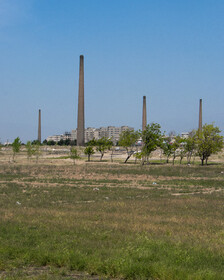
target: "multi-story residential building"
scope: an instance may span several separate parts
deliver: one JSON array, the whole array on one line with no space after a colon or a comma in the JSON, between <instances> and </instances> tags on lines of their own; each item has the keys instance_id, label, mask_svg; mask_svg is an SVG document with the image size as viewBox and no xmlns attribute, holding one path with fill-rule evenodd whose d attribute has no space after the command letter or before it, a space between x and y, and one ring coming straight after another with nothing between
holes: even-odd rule
<instances>
[{"instance_id":1,"label":"multi-story residential building","mask_svg":"<svg viewBox=\"0 0 224 280\"><path fill-rule=\"evenodd\" d=\"M95 133L93 133L97 130L94 128L89 127L86 129L85 130L84 134L85 132L85 142L87 142L93 139L94 137L95 139Z\"/></svg>"},{"instance_id":2,"label":"multi-story residential building","mask_svg":"<svg viewBox=\"0 0 224 280\"><path fill-rule=\"evenodd\" d=\"M101 127L98 129L99 133L99 138L98 139L102 138L103 137L108 137L108 135L107 128L105 127Z\"/></svg>"},{"instance_id":3,"label":"multi-story residential building","mask_svg":"<svg viewBox=\"0 0 224 280\"><path fill-rule=\"evenodd\" d=\"M59 142L61 140L65 140L70 139L71 141L71 133L69 132L65 132L64 134L58 135L48 136L46 140L49 141Z\"/></svg>"},{"instance_id":4,"label":"multi-story residential building","mask_svg":"<svg viewBox=\"0 0 224 280\"><path fill-rule=\"evenodd\" d=\"M49 141L59 142L62 138L62 135L54 135L52 136L48 136L46 140Z\"/></svg>"},{"instance_id":5,"label":"multi-story residential building","mask_svg":"<svg viewBox=\"0 0 224 280\"><path fill-rule=\"evenodd\" d=\"M182 138L187 139L189 136L189 132L182 132L181 135Z\"/></svg>"},{"instance_id":6,"label":"multi-story residential building","mask_svg":"<svg viewBox=\"0 0 224 280\"><path fill-rule=\"evenodd\" d=\"M73 141L77 139L77 129L73 130L71 132L71 140Z\"/></svg>"},{"instance_id":7,"label":"multi-story residential building","mask_svg":"<svg viewBox=\"0 0 224 280\"><path fill-rule=\"evenodd\" d=\"M125 131L126 130L133 130L134 128L126 126L117 127L113 126L109 126L107 127L103 127L97 128L89 127L85 129L85 143L93 139L95 139L97 140L103 137L110 138L113 142L115 145L119 139L121 132ZM53 140L53 141L57 142L61 140L71 139L72 140L76 140L77 138L77 128L76 130L72 130L71 133L67 132L64 133L66 134L50 136L47 139L47 141Z\"/></svg>"}]
</instances>

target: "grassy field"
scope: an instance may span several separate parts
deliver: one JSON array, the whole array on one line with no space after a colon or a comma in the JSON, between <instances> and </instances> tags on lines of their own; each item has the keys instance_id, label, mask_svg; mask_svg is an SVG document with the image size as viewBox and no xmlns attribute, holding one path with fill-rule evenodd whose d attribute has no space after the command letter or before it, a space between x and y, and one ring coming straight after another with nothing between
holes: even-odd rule
<instances>
[{"instance_id":1,"label":"grassy field","mask_svg":"<svg viewBox=\"0 0 224 280\"><path fill-rule=\"evenodd\" d=\"M41 163L19 164L0 163L0 279L165 279L212 279L216 280L224 278L224 165L220 163L202 167L198 165L187 166L158 164L143 166L131 164L126 165L118 163L84 163L77 165L59 163L55 164L46 160Z\"/></svg>"}]
</instances>

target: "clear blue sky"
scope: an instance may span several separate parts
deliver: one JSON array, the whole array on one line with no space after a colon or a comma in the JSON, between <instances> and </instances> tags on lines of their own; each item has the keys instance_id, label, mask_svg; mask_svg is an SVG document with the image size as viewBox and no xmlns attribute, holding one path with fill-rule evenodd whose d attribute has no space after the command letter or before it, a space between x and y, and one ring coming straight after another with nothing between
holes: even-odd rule
<instances>
[{"instance_id":1,"label":"clear blue sky","mask_svg":"<svg viewBox=\"0 0 224 280\"><path fill-rule=\"evenodd\" d=\"M224 5L223 0L75 0L0 0L0 141L12 140L18 136L24 141L37 139L38 109L42 109L42 140L50 135L63 133L76 128L77 116L79 55L84 54L85 74L85 127L113 126L128 125L140 130L142 115L142 96L147 95L147 121L160 123L163 132L173 130L179 133L197 128L198 120L199 99L203 98L203 123L213 123L224 130Z\"/></svg>"}]
</instances>

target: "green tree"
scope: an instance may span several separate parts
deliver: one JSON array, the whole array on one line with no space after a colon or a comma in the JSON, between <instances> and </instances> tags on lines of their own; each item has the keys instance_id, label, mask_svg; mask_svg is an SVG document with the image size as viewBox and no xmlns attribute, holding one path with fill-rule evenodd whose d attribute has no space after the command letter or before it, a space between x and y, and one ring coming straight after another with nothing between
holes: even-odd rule
<instances>
[{"instance_id":1,"label":"green tree","mask_svg":"<svg viewBox=\"0 0 224 280\"><path fill-rule=\"evenodd\" d=\"M39 160L39 156L41 155L40 145L39 141L34 145L33 146L33 154L34 154L36 158L36 162L37 164Z\"/></svg>"},{"instance_id":2,"label":"green tree","mask_svg":"<svg viewBox=\"0 0 224 280\"><path fill-rule=\"evenodd\" d=\"M171 145L172 146L171 151L172 149L173 160L172 162L174 166L176 156L179 155L180 155L181 147L182 144L184 140L180 135L178 135L174 137L174 140ZM181 156L185 155L184 154L183 152ZM182 162L182 159L181 160Z\"/></svg>"},{"instance_id":3,"label":"green tree","mask_svg":"<svg viewBox=\"0 0 224 280\"><path fill-rule=\"evenodd\" d=\"M36 144L41 145L40 141L38 140L33 140L31 144L34 145L38 145Z\"/></svg>"},{"instance_id":4,"label":"green tree","mask_svg":"<svg viewBox=\"0 0 224 280\"><path fill-rule=\"evenodd\" d=\"M193 130L189 133L189 137L186 139L185 140L186 143L184 149L185 147L186 157L187 155L187 160L188 164L190 164L192 155L194 155L196 150L196 132L197 131Z\"/></svg>"},{"instance_id":5,"label":"green tree","mask_svg":"<svg viewBox=\"0 0 224 280\"><path fill-rule=\"evenodd\" d=\"M178 155L180 158L180 164L181 164L183 159L186 155L186 147L185 149L186 143L186 139L183 139L183 140L180 145L179 148Z\"/></svg>"},{"instance_id":6,"label":"green tree","mask_svg":"<svg viewBox=\"0 0 224 280\"><path fill-rule=\"evenodd\" d=\"M76 140L71 140L70 143L71 146L77 146L77 140L75 139Z\"/></svg>"},{"instance_id":7,"label":"green tree","mask_svg":"<svg viewBox=\"0 0 224 280\"><path fill-rule=\"evenodd\" d=\"M101 138L97 140L96 141L95 146L96 144L96 150L100 152L101 155L100 160L101 162L102 160L102 159L106 150L110 150L113 145L113 141L112 143L111 139L104 137Z\"/></svg>"},{"instance_id":8,"label":"green tree","mask_svg":"<svg viewBox=\"0 0 224 280\"><path fill-rule=\"evenodd\" d=\"M16 154L17 154L19 153L21 148L21 144L22 144L19 137L17 137L12 144L13 156L13 162L15 159Z\"/></svg>"},{"instance_id":9,"label":"green tree","mask_svg":"<svg viewBox=\"0 0 224 280\"><path fill-rule=\"evenodd\" d=\"M56 145L56 142L53 140L49 140L51 141L47 141L47 145L52 146Z\"/></svg>"},{"instance_id":10,"label":"green tree","mask_svg":"<svg viewBox=\"0 0 224 280\"><path fill-rule=\"evenodd\" d=\"M62 139L60 139L57 143L57 145L61 146L65 145L65 141Z\"/></svg>"},{"instance_id":11,"label":"green tree","mask_svg":"<svg viewBox=\"0 0 224 280\"><path fill-rule=\"evenodd\" d=\"M135 151L133 155L135 158L135 165L137 162L137 160L141 160L142 158L142 152L140 152L136 151L136 153Z\"/></svg>"},{"instance_id":12,"label":"green tree","mask_svg":"<svg viewBox=\"0 0 224 280\"><path fill-rule=\"evenodd\" d=\"M65 139L64 144L67 146L71 145L71 139Z\"/></svg>"},{"instance_id":13,"label":"green tree","mask_svg":"<svg viewBox=\"0 0 224 280\"><path fill-rule=\"evenodd\" d=\"M126 149L127 154L127 158L125 159L124 163L126 163L130 157L134 154L135 150L134 151L135 144L139 138L140 137L139 132L132 130L125 130L120 134L119 143L118 141L119 146L120 146Z\"/></svg>"},{"instance_id":14,"label":"green tree","mask_svg":"<svg viewBox=\"0 0 224 280\"><path fill-rule=\"evenodd\" d=\"M210 155L213 154L217 153L222 150L223 146L223 136L219 135L221 131L218 127L214 127L214 125L212 124L205 124L202 128L201 134L198 130L197 137L197 152L201 160L201 164L204 165L204 160L207 166L207 162Z\"/></svg>"},{"instance_id":15,"label":"green tree","mask_svg":"<svg viewBox=\"0 0 224 280\"><path fill-rule=\"evenodd\" d=\"M171 138L169 137L165 137L163 140L161 147L163 151L163 153L166 157L166 162L169 163L169 159L172 154L172 145Z\"/></svg>"},{"instance_id":16,"label":"green tree","mask_svg":"<svg viewBox=\"0 0 224 280\"><path fill-rule=\"evenodd\" d=\"M80 157L78 153L78 151L73 145L70 150L70 157L73 161L75 166L75 161L76 159L80 159Z\"/></svg>"},{"instance_id":17,"label":"green tree","mask_svg":"<svg viewBox=\"0 0 224 280\"><path fill-rule=\"evenodd\" d=\"M97 141L94 137L93 139L87 142L86 145L87 146L96 146Z\"/></svg>"},{"instance_id":18,"label":"green tree","mask_svg":"<svg viewBox=\"0 0 224 280\"><path fill-rule=\"evenodd\" d=\"M32 145L31 141L28 141L26 145L25 145L27 153L27 158L30 162L30 160L32 156L35 152L34 146Z\"/></svg>"},{"instance_id":19,"label":"green tree","mask_svg":"<svg viewBox=\"0 0 224 280\"><path fill-rule=\"evenodd\" d=\"M87 146L84 150L84 154L88 156L88 161L90 161L90 156L94 154L95 152L93 147L91 146Z\"/></svg>"},{"instance_id":20,"label":"green tree","mask_svg":"<svg viewBox=\"0 0 224 280\"><path fill-rule=\"evenodd\" d=\"M162 136L160 128L161 128L159 124L155 123L150 124L152 125L147 125L145 130L143 132L142 130L142 135L143 145L142 150L143 162L142 161L143 165L145 160L146 160L148 164L149 157L152 151L155 151L157 148L162 146L162 142L163 142Z\"/></svg>"}]
</instances>

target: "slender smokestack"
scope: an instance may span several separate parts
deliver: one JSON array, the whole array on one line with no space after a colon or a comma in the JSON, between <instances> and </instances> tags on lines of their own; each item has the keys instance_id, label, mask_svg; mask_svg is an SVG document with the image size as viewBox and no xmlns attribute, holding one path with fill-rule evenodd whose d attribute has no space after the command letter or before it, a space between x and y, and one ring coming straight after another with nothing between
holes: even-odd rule
<instances>
[{"instance_id":1,"label":"slender smokestack","mask_svg":"<svg viewBox=\"0 0 224 280\"><path fill-rule=\"evenodd\" d=\"M38 127L38 140L41 144L41 111L39 108L39 112Z\"/></svg>"},{"instance_id":2,"label":"slender smokestack","mask_svg":"<svg viewBox=\"0 0 224 280\"><path fill-rule=\"evenodd\" d=\"M143 107L142 122L142 130L143 132L146 128L147 124L146 109L146 96L143 96Z\"/></svg>"},{"instance_id":3,"label":"slender smokestack","mask_svg":"<svg viewBox=\"0 0 224 280\"><path fill-rule=\"evenodd\" d=\"M198 130L199 128L199 133L203 132L202 131L202 99L200 99L199 106L199 127Z\"/></svg>"},{"instance_id":4,"label":"slender smokestack","mask_svg":"<svg viewBox=\"0 0 224 280\"><path fill-rule=\"evenodd\" d=\"M77 146L84 146L84 106L84 56L82 55L80 55L80 59L79 76L79 87L78 106L78 112L77 129Z\"/></svg>"}]
</instances>

